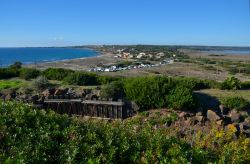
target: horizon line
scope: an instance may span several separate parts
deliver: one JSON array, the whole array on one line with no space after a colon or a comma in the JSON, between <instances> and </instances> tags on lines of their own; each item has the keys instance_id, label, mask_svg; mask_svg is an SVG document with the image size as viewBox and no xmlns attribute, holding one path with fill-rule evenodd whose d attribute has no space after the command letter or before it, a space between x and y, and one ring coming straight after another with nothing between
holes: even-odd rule
<instances>
[{"instance_id":1,"label":"horizon line","mask_svg":"<svg viewBox=\"0 0 250 164\"><path fill-rule=\"evenodd\" d=\"M246 46L230 45L212 45L194 44L83 44L81 45L74 45L56 46L7 46L1 47L0 45L0 48L65 48L76 47L87 46L85 47L92 46L141 46L139 45L146 46L175 46L192 47L190 46L199 47L233 47L246 48L250 48L250 46Z\"/></svg>"}]
</instances>

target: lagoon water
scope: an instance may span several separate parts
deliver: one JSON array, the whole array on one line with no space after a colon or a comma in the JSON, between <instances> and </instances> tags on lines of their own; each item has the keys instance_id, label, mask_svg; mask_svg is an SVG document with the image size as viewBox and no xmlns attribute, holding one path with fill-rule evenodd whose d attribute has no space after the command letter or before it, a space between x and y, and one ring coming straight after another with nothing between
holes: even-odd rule
<instances>
[{"instance_id":1,"label":"lagoon water","mask_svg":"<svg viewBox=\"0 0 250 164\"><path fill-rule=\"evenodd\" d=\"M99 55L99 52L93 50L87 49L64 48L63 48L0 48L0 65L3 66L7 66L13 64L14 62L19 61L23 63L24 64L28 64L40 62L47 62L63 60L79 58L86 57L93 57Z\"/></svg>"},{"instance_id":2,"label":"lagoon water","mask_svg":"<svg viewBox=\"0 0 250 164\"><path fill-rule=\"evenodd\" d=\"M250 50L211 50L209 51L205 51L203 52L208 52L212 54L216 54L229 55L250 55Z\"/></svg>"}]
</instances>

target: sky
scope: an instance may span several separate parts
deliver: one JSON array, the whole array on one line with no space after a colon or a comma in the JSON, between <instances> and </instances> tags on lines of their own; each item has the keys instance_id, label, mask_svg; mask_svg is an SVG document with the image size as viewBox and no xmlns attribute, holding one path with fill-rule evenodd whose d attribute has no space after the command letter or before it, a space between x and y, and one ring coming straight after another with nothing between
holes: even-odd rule
<instances>
[{"instance_id":1,"label":"sky","mask_svg":"<svg viewBox=\"0 0 250 164\"><path fill-rule=\"evenodd\" d=\"M54 46L59 46L105 44L149 44L172 45L205 45L228 46L250 46L250 11L249 0L0 0L0 47L19 47Z\"/></svg>"}]
</instances>

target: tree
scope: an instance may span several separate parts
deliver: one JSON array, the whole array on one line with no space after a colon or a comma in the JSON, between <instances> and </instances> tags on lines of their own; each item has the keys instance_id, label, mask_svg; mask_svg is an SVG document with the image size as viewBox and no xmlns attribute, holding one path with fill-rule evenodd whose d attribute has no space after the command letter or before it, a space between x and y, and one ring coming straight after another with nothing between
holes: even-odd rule
<instances>
[{"instance_id":1,"label":"tree","mask_svg":"<svg viewBox=\"0 0 250 164\"><path fill-rule=\"evenodd\" d=\"M49 82L47 78L43 76L41 76L37 77L33 82L33 85L35 89L40 90L46 89L49 85Z\"/></svg>"},{"instance_id":2,"label":"tree","mask_svg":"<svg viewBox=\"0 0 250 164\"><path fill-rule=\"evenodd\" d=\"M233 90L237 90L241 88L241 84L240 80L233 76L231 76L227 78L221 85L221 89L226 90L224 89Z\"/></svg>"},{"instance_id":3,"label":"tree","mask_svg":"<svg viewBox=\"0 0 250 164\"><path fill-rule=\"evenodd\" d=\"M16 69L20 69L22 67L22 63L18 61L17 61L12 65L10 66L11 68Z\"/></svg>"},{"instance_id":4,"label":"tree","mask_svg":"<svg viewBox=\"0 0 250 164\"><path fill-rule=\"evenodd\" d=\"M106 98L107 99L111 98L115 100L123 98L124 94L125 96L124 89L124 85L122 81L116 81L112 82L103 86L101 90L100 95L102 98Z\"/></svg>"}]
</instances>

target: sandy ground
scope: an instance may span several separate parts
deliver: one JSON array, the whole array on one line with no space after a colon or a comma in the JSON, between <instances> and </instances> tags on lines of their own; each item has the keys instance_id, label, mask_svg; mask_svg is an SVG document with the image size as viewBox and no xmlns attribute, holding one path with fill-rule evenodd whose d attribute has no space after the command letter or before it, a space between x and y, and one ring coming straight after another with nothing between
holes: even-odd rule
<instances>
[{"instance_id":1,"label":"sandy ground","mask_svg":"<svg viewBox=\"0 0 250 164\"><path fill-rule=\"evenodd\" d=\"M120 59L113 57L116 55L109 53L104 53L101 55L96 57L84 58L74 59L70 60L66 60L54 62L40 63L36 64L26 65L26 67L30 67L40 69L44 69L52 67L55 68L64 68L76 70L81 70L85 71L95 67L98 65L102 65L102 64L106 65L116 63L120 61L122 61L122 59Z\"/></svg>"}]
</instances>

